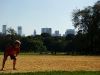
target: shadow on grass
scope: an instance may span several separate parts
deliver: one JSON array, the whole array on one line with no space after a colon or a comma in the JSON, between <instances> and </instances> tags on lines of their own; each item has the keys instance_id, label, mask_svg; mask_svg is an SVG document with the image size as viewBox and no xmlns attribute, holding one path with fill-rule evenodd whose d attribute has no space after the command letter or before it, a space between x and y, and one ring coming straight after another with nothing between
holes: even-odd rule
<instances>
[{"instance_id":1,"label":"shadow on grass","mask_svg":"<svg viewBox=\"0 0 100 75\"><path fill-rule=\"evenodd\" d=\"M48 71L50 72L46 71L44 72L34 72L20 73L1 73L0 75L100 75L100 71Z\"/></svg>"}]
</instances>

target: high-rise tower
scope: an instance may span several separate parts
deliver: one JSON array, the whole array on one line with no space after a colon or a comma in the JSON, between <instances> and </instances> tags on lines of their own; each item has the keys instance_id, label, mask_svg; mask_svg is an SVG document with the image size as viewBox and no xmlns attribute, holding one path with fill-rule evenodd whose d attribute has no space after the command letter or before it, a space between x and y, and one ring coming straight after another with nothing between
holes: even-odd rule
<instances>
[{"instance_id":1,"label":"high-rise tower","mask_svg":"<svg viewBox=\"0 0 100 75\"><path fill-rule=\"evenodd\" d=\"M18 26L18 35L22 36L22 27L20 26Z\"/></svg>"},{"instance_id":2,"label":"high-rise tower","mask_svg":"<svg viewBox=\"0 0 100 75\"><path fill-rule=\"evenodd\" d=\"M3 25L2 28L2 34L5 34L6 36L6 25Z\"/></svg>"}]
</instances>

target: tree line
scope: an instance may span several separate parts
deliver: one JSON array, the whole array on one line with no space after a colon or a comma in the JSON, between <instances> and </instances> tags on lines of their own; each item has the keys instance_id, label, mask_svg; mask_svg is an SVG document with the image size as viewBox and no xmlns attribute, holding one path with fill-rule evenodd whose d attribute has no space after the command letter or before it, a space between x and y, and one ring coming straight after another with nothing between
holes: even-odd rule
<instances>
[{"instance_id":1,"label":"tree line","mask_svg":"<svg viewBox=\"0 0 100 75\"><path fill-rule=\"evenodd\" d=\"M16 39L20 40L22 44L21 45L21 52L46 52L44 53L51 52L52 54L56 54L58 52L63 52L67 54L73 54L71 55L77 54L86 55L90 54L88 55L99 55L100 53L100 1L98 1L92 6L85 7L84 9L81 9L83 10L77 9L73 10L72 14L72 18L73 26L76 28L77 32L75 35L71 34L68 34L68 35L64 37L65 36L51 36L51 35L47 33L43 33L39 35L33 36L35 37L31 36L24 37L17 35L17 34L14 29L10 28L7 29L7 35L1 34L0 35L0 51L4 51L5 48L11 45L13 45L13 43Z\"/></svg>"}]
</instances>

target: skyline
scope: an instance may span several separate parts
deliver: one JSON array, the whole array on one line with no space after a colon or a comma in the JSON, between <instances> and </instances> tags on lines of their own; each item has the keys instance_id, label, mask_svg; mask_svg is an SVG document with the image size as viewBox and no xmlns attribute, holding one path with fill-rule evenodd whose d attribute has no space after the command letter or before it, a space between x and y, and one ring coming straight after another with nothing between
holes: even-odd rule
<instances>
[{"instance_id":1,"label":"skyline","mask_svg":"<svg viewBox=\"0 0 100 75\"><path fill-rule=\"evenodd\" d=\"M44 33L48 33L52 35L55 35L57 31L58 34L59 31L60 30L55 30L53 34L52 29L53 28L49 28L45 27L47 28L41 28L41 33L40 34ZM17 34L22 36L26 34L24 34L22 33L23 29L23 27L21 26L17 26L17 31L16 32ZM7 34L5 33L8 28L7 29L7 25L2 25L2 32L1 33ZM59 33L60 37L61 36L67 35L66 34L67 31L72 30L76 30L74 29L66 29L65 32L66 33L64 33L61 35L61 33ZM34 31L30 36L34 35L38 35L35 29Z\"/></svg>"},{"instance_id":2,"label":"skyline","mask_svg":"<svg viewBox=\"0 0 100 75\"><path fill-rule=\"evenodd\" d=\"M65 0L0 0L0 12L1 10L0 15L0 32L2 32L2 25L6 25L7 22L7 26L8 28L10 27L14 29L16 32L18 26L22 26L23 28L23 32L21 32L27 36L33 34L34 30L36 30L37 34L41 34L41 28L52 28L52 33L53 33L57 30L59 30L59 34L60 32L62 36L65 33L66 29L74 29L71 19L71 17L73 10L77 8L78 9L84 9L84 7L91 6L95 5L93 4L98 0L74 0L76 1L70 0L71 1Z\"/></svg>"}]
</instances>

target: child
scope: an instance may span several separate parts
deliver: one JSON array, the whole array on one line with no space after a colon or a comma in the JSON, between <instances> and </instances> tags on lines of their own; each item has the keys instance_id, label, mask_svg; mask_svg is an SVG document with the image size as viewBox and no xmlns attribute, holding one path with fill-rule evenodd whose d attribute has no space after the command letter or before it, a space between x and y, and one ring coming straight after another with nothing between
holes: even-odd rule
<instances>
[{"instance_id":1,"label":"child","mask_svg":"<svg viewBox=\"0 0 100 75\"><path fill-rule=\"evenodd\" d=\"M4 57L2 65L2 69L0 70L3 70L4 66L8 56L10 56L11 60L13 60L13 70L16 70L15 66L16 62L16 58L20 51L20 46L21 42L17 40L14 42L14 45L7 48L6 49L4 52Z\"/></svg>"}]
</instances>

